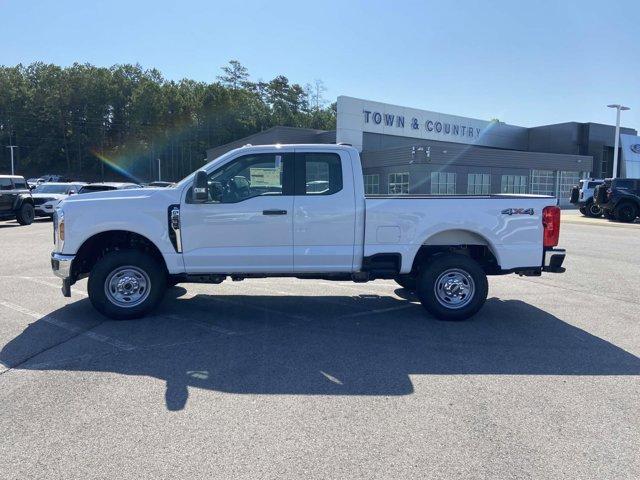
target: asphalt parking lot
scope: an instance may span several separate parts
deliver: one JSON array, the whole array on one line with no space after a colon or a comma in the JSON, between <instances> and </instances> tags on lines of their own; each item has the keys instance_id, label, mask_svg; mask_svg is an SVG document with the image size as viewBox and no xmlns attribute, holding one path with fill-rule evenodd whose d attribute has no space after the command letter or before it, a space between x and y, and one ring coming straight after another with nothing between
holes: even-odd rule
<instances>
[{"instance_id":1,"label":"asphalt parking lot","mask_svg":"<svg viewBox=\"0 0 640 480\"><path fill-rule=\"evenodd\" d=\"M623 225L580 217L574 212L564 212L560 245L568 249L567 273L536 278L492 277L487 305L473 320L461 323L439 322L429 317L411 294L389 281L361 284L273 279L173 287L154 316L139 321L113 322L93 311L86 296L86 280L73 287L72 299L63 298L49 265L52 237L50 221L39 221L28 227L0 221L0 478L396 478L585 478L640 479L640 225Z\"/></svg>"}]
</instances>

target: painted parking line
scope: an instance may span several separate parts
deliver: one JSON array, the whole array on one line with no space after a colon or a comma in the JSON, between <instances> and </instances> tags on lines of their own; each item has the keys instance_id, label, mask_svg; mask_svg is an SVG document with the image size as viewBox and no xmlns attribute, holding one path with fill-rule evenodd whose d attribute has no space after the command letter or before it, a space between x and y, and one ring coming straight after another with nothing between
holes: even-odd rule
<instances>
[{"instance_id":1,"label":"painted parking line","mask_svg":"<svg viewBox=\"0 0 640 480\"><path fill-rule=\"evenodd\" d=\"M170 314L168 315L164 314L160 314L155 317L166 319L173 321L182 322L186 320L189 323L203 328L207 330L212 332L230 336L241 335L246 334L243 332L239 332L223 328L213 324L211 324L197 320L193 320L189 318L184 318L177 315Z\"/></svg>"},{"instance_id":2,"label":"painted parking line","mask_svg":"<svg viewBox=\"0 0 640 480\"><path fill-rule=\"evenodd\" d=\"M356 313L343 315L336 318L337 319L342 319L353 318L370 315L402 310L410 308L416 307L416 305L411 303L407 303L409 304L404 305L386 308L376 309L359 312Z\"/></svg>"},{"instance_id":3,"label":"painted parking line","mask_svg":"<svg viewBox=\"0 0 640 480\"><path fill-rule=\"evenodd\" d=\"M55 326L73 333L107 344L124 351L132 351L136 349L134 345L91 331L86 331L59 319L33 311L19 305L0 300L0 305L15 311Z\"/></svg>"},{"instance_id":4,"label":"painted parking line","mask_svg":"<svg viewBox=\"0 0 640 480\"><path fill-rule=\"evenodd\" d=\"M44 276L39 277L35 276L0 276L0 279L10 279L12 280L19 279L46 286L60 290L61 288L61 283L53 283L57 280L60 280L56 277ZM88 293L73 286L70 293L75 294L82 296L88 296ZM50 281L45 280L50 278Z\"/></svg>"}]
</instances>

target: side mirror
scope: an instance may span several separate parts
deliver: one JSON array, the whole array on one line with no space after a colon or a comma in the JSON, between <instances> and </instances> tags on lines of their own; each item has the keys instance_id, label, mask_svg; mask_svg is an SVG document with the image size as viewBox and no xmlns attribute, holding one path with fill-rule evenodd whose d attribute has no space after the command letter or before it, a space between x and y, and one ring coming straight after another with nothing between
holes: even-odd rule
<instances>
[{"instance_id":1,"label":"side mirror","mask_svg":"<svg viewBox=\"0 0 640 480\"><path fill-rule=\"evenodd\" d=\"M67 193L70 195L72 195L76 194L76 191L75 190L71 190Z\"/></svg>"},{"instance_id":2,"label":"side mirror","mask_svg":"<svg viewBox=\"0 0 640 480\"><path fill-rule=\"evenodd\" d=\"M193 201L196 203L202 203L207 202L209 198L208 193L208 176L206 171L202 170L196 172L193 188Z\"/></svg>"}]
</instances>

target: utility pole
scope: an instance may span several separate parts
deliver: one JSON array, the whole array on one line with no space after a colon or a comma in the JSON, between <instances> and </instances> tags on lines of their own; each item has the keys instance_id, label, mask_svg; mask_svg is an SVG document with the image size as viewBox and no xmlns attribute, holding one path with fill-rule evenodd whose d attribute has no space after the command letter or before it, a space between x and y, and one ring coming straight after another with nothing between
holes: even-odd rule
<instances>
[{"instance_id":1,"label":"utility pole","mask_svg":"<svg viewBox=\"0 0 640 480\"><path fill-rule=\"evenodd\" d=\"M14 169L14 148L18 148L18 146L16 145L10 145L5 148L9 148L11 152L11 175L13 175L15 174Z\"/></svg>"},{"instance_id":2,"label":"utility pole","mask_svg":"<svg viewBox=\"0 0 640 480\"><path fill-rule=\"evenodd\" d=\"M613 167L612 178L616 178L618 170L618 156L619 144L620 122L620 112L626 110L630 110L630 108L619 104L611 104L606 107L612 108L616 108L617 112L616 117L616 123L614 145L614 154Z\"/></svg>"},{"instance_id":3,"label":"utility pole","mask_svg":"<svg viewBox=\"0 0 640 480\"><path fill-rule=\"evenodd\" d=\"M161 181L161 159L159 158L157 159L158 165L158 181Z\"/></svg>"}]
</instances>

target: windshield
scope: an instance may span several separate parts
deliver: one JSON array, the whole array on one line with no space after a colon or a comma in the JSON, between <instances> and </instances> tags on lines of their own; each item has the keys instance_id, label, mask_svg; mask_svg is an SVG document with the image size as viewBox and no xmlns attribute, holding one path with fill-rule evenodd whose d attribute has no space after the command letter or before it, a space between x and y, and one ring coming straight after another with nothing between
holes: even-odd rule
<instances>
[{"instance_id":1,"label":"windshield","mask_svg":"<svg viewBox=\"0 0 640 480\"><path fill-rule=\"evenodd\" d=\"M70 187L69 185L51 184L40 184L34 191L34 193L41 193L62 194L66 194Z\"/></svg>"}]
</instances>

